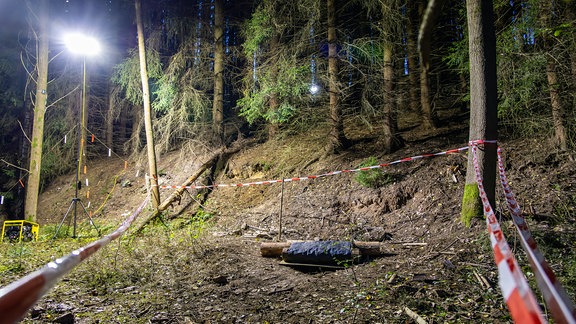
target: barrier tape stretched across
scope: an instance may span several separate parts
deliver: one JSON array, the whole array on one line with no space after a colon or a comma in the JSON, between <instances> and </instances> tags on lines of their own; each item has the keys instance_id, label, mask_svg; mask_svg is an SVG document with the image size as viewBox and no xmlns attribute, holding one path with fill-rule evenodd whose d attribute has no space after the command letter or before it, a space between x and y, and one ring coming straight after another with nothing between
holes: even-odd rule
<instances>
[{"instance_id":1,"label":"barrier tape stretched across","mask_svg":"<svg viewBox=\"0 0 576 324\"><path fill-rule=\"evenodd\" d=\"M527 255L529 261L534 272L538 286L546 302L555 321L559 323L576 323L576 314L574 305L566 292L557 279L548 263L545 260L529 230L526 222L520 208L510 187L507 180L501 155L501 150L498 146L498 165L500 178L507 204L516 228L520 236L520 241Z\"/></svg>"},{"instance_id":2,"label":"barrier tape stretched across","mask_svg":"<svg viewBox=\"0 0 576 324\"><path fill-rule=\"evenodd\" d=\"M514 321L521 323L543 323L544 319L533 294L506 241L484 190L482 176L478 165L477 146L483 144L496 144L496 141L471 141L469 144L472 150L475 173L497 266L499 274L499 285ZM141 212L148 201L149 196L118 229L109 235L50 263L42 268L1 289L0 290L0 322L12 323L24 317L28 309L34 305L56 282L60 278L82 261L124 233ZM574 306L543 257L530 233L506 179L500 151L498 147L498 162L500 177L508 205L521 238L522 245L527 253L541 290L555 320L559 323L576 323ZM460 148L432 154L419 155L373 166L355 169L335 171L323 174L303 177L233 184L221 184L194 186L159 186L163 188L183 188L196 189L220 187L240 187L314 179L333 175L371 170L409 161L465 151L468 147Z\"/></svg>"},{"instance_id":3,"label":"barrier tape stretched across","mask_svg":"<svg viewBox=\"0 0 576 324\"><path fill-rule=\"evenodd\" d=\"M226 184L200 185L185 186L165 185L158 186L162 189L200 189L222 187L240 187L260 185L266 185L276 183L291 182L314 179L345 173L351 173L386 167L405 162L413 161L418 159L434 157L444 155L457 153L468 150L468 147L462 147L460 148L454 149L431 154L426 154L404 158L392 162L354 169L334 171L322 174L299 177L251 182L246 183Z\"/></svg>"},{"instance_id":4,"label":"barrier tape stretched across","mask_svg":"<svg viewBox=\"0 0 576 324\"><path fill-rule=\"evenodd\" d=\"M528 284L504 236L497 219L487 197L483 184L483 180L478 163L477 152L477 145L486 143L481 141L470 142L472 151L477 183L484 209L489 234L499 275L499 283L502 293L513 319L517 323L545 323L542 313Z\"/></svg>"},{"instance_id":5,"label":"barrier tape stretched across","mask_svg":"<svg viewBox=\"0 0 576 324\"><path fill-rule=\"evenodd\" d=\"M23 318L28 310L63 276L71 270L82 261L90 256L113 240L117 238L125 232L141 212L149 201L148 196L141 205L112 233L79 249L74 251L68 255L49 263L42 268L0 289L0 323L13 323Z\"/></svg>"}]
</instances>

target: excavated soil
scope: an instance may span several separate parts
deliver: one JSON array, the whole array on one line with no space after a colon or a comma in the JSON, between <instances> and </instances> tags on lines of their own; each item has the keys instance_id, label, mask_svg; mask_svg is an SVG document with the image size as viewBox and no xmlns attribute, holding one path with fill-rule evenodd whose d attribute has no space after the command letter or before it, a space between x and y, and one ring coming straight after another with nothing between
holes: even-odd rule
<instances>
[{"instance_id":1,"label":"excavated soil","mask_svg":"<svg viewBox=\"0 0 576 324\"><path fill-rule=\"evenodd\" d=\"M403 163L382 169L389 181L377 188L367 188L356 182L354 173L345 173L316 179L256 186L218 188L208 193L207 198L191 188L162 218L139 234L125 236L118 243L114 242L75 269L36 305L25 322L42 322L74 320L78 323L411 323L417 315L427 322L468 322L503 323L512 321L498 287L497 272L483 219L474 220L470 229L458 221L467 159L464 152ZM572 297L576 283L574 253L575 235L576 167L569 154L548 151L545 140L502 141L510 184L526 214L530 228ZM382 163L425 153L434 153L467 145L465 130L447 129L428 139L405 133L406 147L391 154L380 154L375 141L359 141L351 149L340 155L325 155L322 150L325 134L312 132L304 136L289 137L249 147L230 157L223 165L215 181L228 184L313 175L357 167L371 155ZM82 197L90 190L88 210L94 212L94 221L105 233L113 230L146 196L144 169L131 161L125 171L123 159L99 160L95 158L89 161L90 187L81 189ZM296 268L281 264L280 259L261 257L259 244L280 240L353 240L382 242L383 256L367 258L356 264L344 264L340 271L313 267ZM170 153L160 158L160 185L179 185L205 161L209 153L189 150ZM59 223L70 204L72 178L68 175L53 182L42 195L40 222L43 226ZM499 189L496 207L509 242L532 284L533 278L508 216ZM56 239L81 243L95 238L85 220L86 216L79 213L85 239ZM61 248L52 252L57 258L71 251ZM3 284L24 274L10 272ZM167 197L172 189L162 189L162 196ZM140 216L137 227L149 211ZM31 243L50 249L45 243ZM37 260L38 266L50 260ZM196 183L207 183L206 176Z\"/></svg>"}]
</instances>

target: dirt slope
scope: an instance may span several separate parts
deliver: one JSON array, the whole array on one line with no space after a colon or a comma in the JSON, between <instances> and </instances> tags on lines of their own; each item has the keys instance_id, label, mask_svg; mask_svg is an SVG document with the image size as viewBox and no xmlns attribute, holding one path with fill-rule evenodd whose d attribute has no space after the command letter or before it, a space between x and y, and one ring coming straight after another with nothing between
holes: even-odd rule
<instances>
[{"instance_id":1,"label":"dirt slope","mask_svg":"<svg viewBox=\"0 0 576 324\"><path fill-rule=\"evenodd\" d=\"M62 316L74 317L78 323L401 323L412 322L408 309L430 322L506 322L510 320L497 283L497 274L483 220L476 220L469 230L458 222L467 155L462 153L404 163L383 169L389 182L377 188L367 188L359 184L350 173L303 181L259 186L217 189L210 193L201 213L197 213L199 197L192 189L165 217L165 222L147 227L143 235L127 237L103 250L76 269L38 304L28 318L30 322L49 321ZM503 142L510 183L526 212L533 233L572 297L576 286L576 262L573 250L576 234L574 224L576 192L575 165L569 156L548 151L544 141ZM389 155L379 154L375 142L361 141L345 154L326 157L322 152L322 133L291 137L251 147L231 157L216 181L220 183L238 183L318 174L357 167L371 155L381 163L424 153L432 153L465 146L465 134L449 130L431 139L409 139L405 148ZM282 240L353 240L380 241L388 255L348 266L345 270L306 272L279 264L279 259L260 257L259 243L277 240L281 213L282 217ZM88 201L96 223L105 231L111 231L146 195L143 176L146 170L133 163L123 172L124 161L92 160L90 170L90 198L84 198L88 188L82 189L83 201ZM73 194L70 177L63 177L52 184L42 196L41 224L58 223L66 212ZM202 163L208 154L175 152L160 159L161 184L178 185ZM529 278L533 279L507 216L503 213L502 226ZM70 251L40 242L35 244L57 257ZM88 240L92 238L84 217L79 220ZM23 273L12 271L3 280L8 281ZM38 260L23 272L48 261ZM503 201L499 198L497 210L504 211Z\"/></svg>"}]
</instances>

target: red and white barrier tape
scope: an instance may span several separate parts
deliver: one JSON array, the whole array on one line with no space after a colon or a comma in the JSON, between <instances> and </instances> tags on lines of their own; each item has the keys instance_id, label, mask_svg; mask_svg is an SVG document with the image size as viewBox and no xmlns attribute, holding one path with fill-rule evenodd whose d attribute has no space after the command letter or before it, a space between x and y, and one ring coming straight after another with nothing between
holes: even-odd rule
<instances>
[{"instance_id":1,"label":"red and white barrier tape","mask_svg":"<svg viewBox=\"0 0 576 324\"><path fill-rule=\"evenodd\" d=\"M557 279L552 270L537 247L536 242L532 236L525 221L524 217L507 180L501 155L501 150L498 146L498 161L499 175L508 207L517 230L520 235L520 240L523 247L526 252L528 259L535 274L538 286L546 302L555 321L559 323L576 323L576 314L574 305L566 292Z\"/></svg>"},{"instance_id":2,"label":"red and white barrier tape","mask_svg":"<svg viewBox=\"0 0 576 324\"><path fill-rule=\"evenodd\" d=\"M484 142L470 142L471 147L477 183L485 214L495 259L498 268L499 276L499 285L513 319L517 323L545 323L542 313L530 288L509 246L505 239L497 219L487 197L483 184L483 180L478 163L477 152L477 145Z\"/></svg>"},{"instance_id":3,"label":"red and white barrier tape","mask_svg":"<svg viewBox=\"0 0 576 324\"><path fill-rule=\"evenodd\" d=\"M477 146L483 144L496 144L496 141L470 141L477 182L485 214L496 263L499 271L499 284L514 321L520 323L544 323L544 319L531 290L506 241L483 187L483 179L478 165ZM82 261L124 233L141 212L149 199L148 197L117 230L109 235L48 264L43 268L24 277L0 290L0 312L3 316L2 322L12 323L24 317L25 313L64 275ZM527 253L541 290L555 320L559 323L576 323L575 309L567 294L556 279L550 267L545 261L529 231L512 192L507 182L499 148L498 149L498 162L500 177L508 205L521 238L522 244ZM303 177L233 184L221 184L194 186L159 186L163 188L181 188L196 189L220 187L239 187L314 179L344 173L367 171L409 161L465 151L468 147L460 148L432 154L419 155L369 167L347 170L335 171L323 174Z\"/></svg>"},{"instance_id":4,"label":"red and white barrier tape","mask_svg":"<svg viewBox=\"0 0 576 324\"><path fill-rule=\"evenodd\" d=\"M0 289L0 305L1 323L13 323L22 319L26 313L59 279L70 271L77 265L113 240L117 238L126 231L141 212L149 201L149 196L114 232L77 250L74 251L68 255L49 263L42 268Z\"/></svg>"},{"instance_id":5,"label":"red and white barrier tape","mask_svg":"<svg viewBox=\"0 0 576 324\"><path fill-rule=\"evenodd\" d=\"M322 174L291 178L270 180L251 182L246 183L226 184L200 185L186 186L164 185L158 186L162 189L198 189L222 187L240 187L260 185L266 185L276 183L291 182L314 179L345 173L351 173L386 167L396 164L417 160L417 159L428 158L449 154L459 153L459 152L468 150L468 147L462 147L460 148L454 149L431 154L426 154L404 158L392 162L354 169L334 171Z\"/></svg>"}]
</instances>

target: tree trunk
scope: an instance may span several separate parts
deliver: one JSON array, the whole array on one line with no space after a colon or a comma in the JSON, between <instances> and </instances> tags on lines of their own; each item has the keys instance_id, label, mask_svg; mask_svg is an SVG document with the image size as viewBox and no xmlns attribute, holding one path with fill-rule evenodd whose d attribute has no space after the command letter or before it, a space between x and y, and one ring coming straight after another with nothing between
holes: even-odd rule
<instances>
[{"instance_id":1,"label":"tree trunk","mask_svg":"<svg viewBox=\"0 0 576 324\"><path fill-rule=\"evenodd\" d=\"M559 90L560 84L559 86L557 74L555 70L555 58L550 55L547 55L547 59L546 72L550 96L553 122L555 135L554 138L554 144L561 150L566 151L568 147L567 134L565 123L566 116L565 115L565 111L560 97Z\"/></svg>"},{"instance_id":2,"label":"tree trunk","mask_svg":"<svg viewBox=\"0 0 576 324\"><path fill-rule=\"evenodd\" d=\"M421 103L421 109L423 122L422 126L426 129L432 129L436 127L436 117L431 102L429 73L430 67L430 59L432 32L435 26L437 18L440 12L441 6L444 0L430 0L423 16L418 38L418 44L420 56L420 66L421 70L420 79Z\"/></svg>"},{"instance_id":3,"label":"tree trunk","mask_svg":"<svg viewBox=\"0 0 576 324\"><path fill-rule=\"evenodd\" d=\"M396 97L394 93L394 79L393 54L393 47L389 41L384 45L383 66L384 89L383 120L383 132L382 149L384 153L389 153L401 146L402 141L397 134L396 103Z\"/></svg>"},{"instance_id":4,"label":"tree trunk","mask_svg":"<svg viewBox=\"0 0 576 324\"><path fill-rule=\"evenodd\" d=\"M268 102L268 110L270 116L268 126L268 140L272 139L276 137L279 131L279 122L276 117L277 112L279 108L279 103L277 91L273 90L270 94L270 98ZM279 72L278 61L279 42L280 44L279 35L275 33L270 40L270 56L274 58L271 60L270 73L270 82L273 89L275 89L278 87L278 76Z\"/></svg>"},{"instance_id":5,"label":"tree trunk","mask_svg":"<svg viewBox=\"0 0 576 324\"><path fill-rule=\"evenodd\" d=\"M132 119L131 142L131 153L135 153L139 151L141 147L140 135L142 130L143 122L142 117L143 113L142 110L137 107L133 107L132 112Z\"/></svg>"},{"instance_id":6,"label":"tree trunk","mask_svg":"<svg viewBox=\"0 0 576 324\"><path fill-rule=\"evenodd\" d=\"M135 0L135 5L137 26L138 42L141 78L142 82L142 90L144 113L144 120L146 135L148 160L150 177L151 200L154 208L157 209L160 202L160 197L158 185L157 171L153 133L151 117L151 107L149 93L149 88L147 70L145 49L144 34L141 12L141 0Z\"/></svg>"},{"instance_id":7,"label":"tree trunk","mask_svg":"<svg viewBox=\"0 0 576 324\"><path fill-rule=\"evenodd\" d=\"M542 38L543 50L545 53L547 61L546 70L547 79L550 96L551 111L554 130L554 136L553 143L561 150L567 150L567 131L565 126L566 118L564 108L559 91L561 87L558 80L558 76L556 72L556 61L557 59L554 54L555 50L555 41L551 34L544 32ZM540 18L545 28L553 28L553 24L551 21L555 3L551 2L543 2L540 9L541 14Z\"/></svg>"},{"instance_id":8,"label":"tree trunk","mask_svg":"<svg viewBox=\"0 0 576 324\"><path fill-rule=\"evenodd\" d=\"M214 59L214 88L213 109L212 113L213 117L213 130L217 138L221 141L224 139L223 128L224 113L223 112L224 90L223 82L224 58L223 29L224 31L223 0L214 0L214 40L215 44Z\"/></svg>"},{"instance_id":9,"label":"tree trunk","mask_svg":"<svg viewBox=\"0 0 576 324\"><path fill-rule=\"evenodd\" d=\"M342 108L340 104L340 92L338 84L338 76L339 70L338 61L336 24L336 15L335 0L327 0L328 32L328 56L329 94L330 116L331 125L330 140L330 151L337 152L347 147L347 140L344 133L344 128L342 118Z\"/></svg>"},{"instance_id":10,"label":"tree trunk","mask_svg":"<svg viewBox=\"0 0 576 324\"><path fill-rule=\"evenodd\" d=\"M407 4L407 57L408 63L409 97L409 107L412 112L416 112L420 111L419 87L417 61L417 49L414 29L417 24L416 5L414 1L408 1Z\"/></svg>"},{"instance_id":11,"label":"tree trunk","mask_svg":"<svg viewBox=\"0 0 576 324\"><path fill-rule=\"evenodd\" d=\"M232 147L228 149L222 148L215 153L205 162L188 178L180 186L180 187L173 192L159 205L157 209L142 222L134 231L134 233L139 233L148 223L170 207L173 203L180 200L183 193L187 190L185 187L190 185L197 179L207 170L213 165L217 163L221 158L229 156L238 152L243 148L250 145L256 141L253 138L252 140L236 141Z\"/></svg>"},{"instance_id":12,"label":"tree trunk","mask_svg":"<svg viewBox=\"0 0 576 324\"><path fill-rule=\"evenodd\" d=\"M389 153L402 145L402 141L397 132L397 125L396 112L397 98L395 90L394 77L394 58L393 56L395 48L394 44L399 41L399 37L394 36L397 34L394 25L390 24L389 10L395 10L401 5L396 1L390 1L387 3L382 3L381 9L384 19L381 25L387 27L382 32L381 40L383 47L382 71L383 77L383 105L382 109L383 117L383 135L380 141L383 153Z\"/></svg>"},{"instance_id":13,"label":"tree trunk","mask_svg":"<svg viewBox=\"0 0 576 324\"><path fill-rule=\"evenodd\" d=\"M470 64L470 119L469 140L497 140L497 86L496 63L496 42L494 28L493 6L492 1L480 0L467 0ZM468 158L466 181L462 204L461 219L466 226L470 226L473 217L483 217L482 203L478 194L479 190L473 163L473 155L469 151ZM479 167L483 178L484 189L491 205L495 207L496 157L497 146L492 144L485 144L483 150L477 150Z\"/></svg>"},{"instance_id":14,"label":"tree trunk","mask_svg":"<svg viewBox=\"0 0 576 324\"><path fill-rule=\"evenodd\" d=\"M48 63L49 37L49 11L48 0L41 0L38 9L38 32L37 75L35 95L33 123L32 137L29 166L29 174L26 195L24 217L28 220L36 222L37 216L38 197L39 193L44 127L44 120L47 96Z\"/></svg>"},{"instance_id":15,"label":"tree trunk","mask_svg":"<svg viewBox=\"0 0 576 324\"><path fill-rule=\"evenodd\" d=\"M113 146L114 128L114 110L115 112L114 105L114 88L111 82L108 86L108 108L107 115L105 121L106 125L106 129L105 138L107 147L114 150Z\"/></svg>"}]
</instances>

